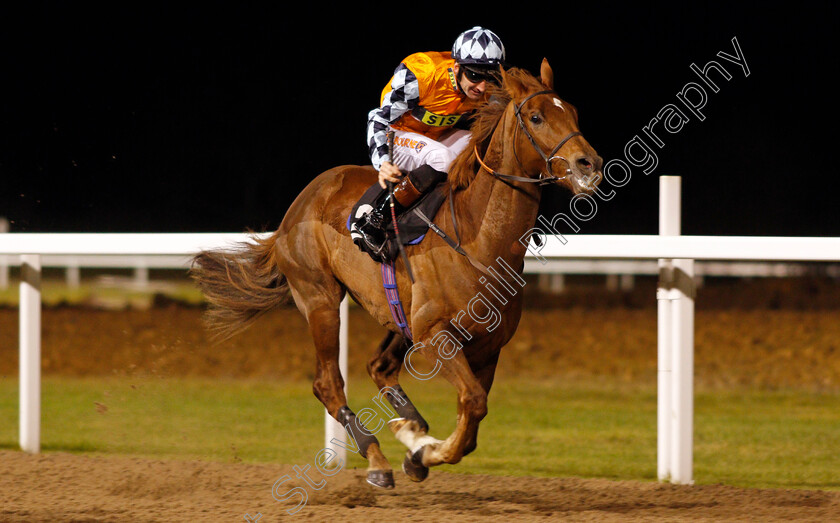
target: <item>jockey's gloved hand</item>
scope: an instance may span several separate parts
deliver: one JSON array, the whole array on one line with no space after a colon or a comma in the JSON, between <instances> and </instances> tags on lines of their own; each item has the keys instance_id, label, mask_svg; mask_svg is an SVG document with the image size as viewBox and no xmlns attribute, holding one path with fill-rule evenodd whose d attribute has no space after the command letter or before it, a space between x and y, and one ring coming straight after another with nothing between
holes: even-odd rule
<instances>
[{"instance_id":1,"label":"jockey's gloved hand","mask_svg":"<svg viewBox=\"0 0 840 523\"><path fill-rule=\"evenodd\" d=\"M380 167L378 178L379 184L383 189L387 188L387 182L398 183L403 176L402 171L395 165L385 160Z\"/></svg>"}]
</instances>

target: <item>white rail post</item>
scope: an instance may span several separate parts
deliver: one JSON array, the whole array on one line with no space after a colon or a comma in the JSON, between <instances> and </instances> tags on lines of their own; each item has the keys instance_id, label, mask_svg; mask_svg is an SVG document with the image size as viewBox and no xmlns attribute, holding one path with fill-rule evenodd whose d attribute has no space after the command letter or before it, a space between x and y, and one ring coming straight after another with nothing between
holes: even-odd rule
<instances>
[{"instance_id":1,"label":"white rail post","mask_svg":"<svg viewBox=\"0 0 840 523\"><path fill-rule=\"evenodd\" d=\"M19 435L21 450L37 454L40 450L41 340L41 264L39 255L21 255L21 279L20 283L19 324L20 337L19 346L19 369L20 377L19 388L20 428Z\"/></svg>"},{"instance_id":2,"label":"white rail post","mask_svg":"<svg viewBox=\"0 0 840 523\"><path fill-rule=\"evenodd\" d=\"M149 269L146 261L143 257L138 257L135 263L133 281L134 285L139 289L146 289L149 285Z\"/></svg>"},{"instance_id":3,"label":"white rail post","mask_svg":"<svg viewBox=\"0 0 840 523\"><path fill-rule=\"evenodd\" d=\"M694 403L694 300L693 259L676 259L674 265L675 287L673 292L677 295L671 302L672 310L672 407L671 482L678 484L693 484L693 425Z\"/></svg>"},{"instance_id":4,"label":"white rail post","mask_svg":"<svg viewBox=\"0 0 840 523\"><path fill-rule=\"evenodd\" d=\"M67 260L67 265L65 269L65 277L67 286L72 289L78 289L81 284L81 267L78 260L74 257Z\"/></svg>"},{"instance_id":5,"label":"white rail post","mask_svg":"<svg viewBox=\"0 0 840 523\"><path fill-rule=\"evenodd\" d=\"M670 260L659 260L660 271L659 284L657 291L657 353L658 357L657 368L657 474L659 481L666 481L670 479L671 471L671 403L672 399L671 386L672 361L670 327L670 304L668 300L668 291L663 286L665 280L669 279L673 269ZM662 227L660 220L660 232Z\"/></svg>"},{"instance_id":6,"label":"white rail post","mask_svg":"<svg viewBox=\"0 0 840 523\"><path fill-rule=\"evenodd\" d=\"M660 273L657 292L658 306L658 374L657 436L658 442L657 474L659 479L681 484L693 484L693 385L694 331L694 298L693 259L660 259L659 263ZM672 176L660 176L660 218L659 233L664 236L677 236L681 234L681 178Z\"/></svg>"},{"instance_id":7,"label":"white rail post","mask_svg":"<svg viewBox=\"0 0 840 523\"><path fill-rule=\"evenodd\" d=\"M9 265L7 256L4 255L0 255L0 289L4 289L8 288L9 280ZM0 234L9 232L10 223L8 219L4 217L0 217Z\"/></svg>"},{"instance_id":8,"label":"white rail post","mask_svg":"<svg viewBox=\"0 0 840 523\"><path fill-rule=\"evenodd\" d=\"M347 384L349 380L347 373L348 364L349 318L349 299L346 295L340 306L339 358L339 368L345 382L344 389L345 395L347 395ZM338 454L336 457L346 464L347 462L346 449L339 445L331 444L333 438L343 442L349 441L345 430L325 409L325 443L324 448L329 448Z\"/></svg>"}]
</instances>

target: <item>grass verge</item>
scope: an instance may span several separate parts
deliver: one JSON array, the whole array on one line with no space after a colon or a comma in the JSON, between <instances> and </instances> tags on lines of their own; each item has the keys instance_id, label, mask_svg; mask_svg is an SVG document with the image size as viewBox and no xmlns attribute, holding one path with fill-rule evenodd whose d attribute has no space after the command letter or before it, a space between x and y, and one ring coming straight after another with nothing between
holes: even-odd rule
<instances>
[{"instance_id":1,"label":"grass verge","mask_svg":"<svg viewBox=\"0 0 840 523\"><path fill-rule=\"evenodd\" d=\"M90 454L128 455L161 459L194 459L229 462L308 464L323 446L323 408L311 394L311 384L234 380L135 378L46 378L42 385L42 450ZM481 426L478 449L456 466L442 466L439 470L462 473L656 480L656 393L654 389L587 382L575 383L536 382L525 379L498 383L491 395L489 414ZM840 396L794 391L721 390L697 392L695 406L695 477L698 484L722 483L736 486L840 489L840 453ZM455 426L455 394L450 385L436 381L404 383L405 389L432 426L432 436L445 437ZM0 448L18 448L18 381L0 377ZM379 409L371 399L376 393L374 386L356 379L350 392L351 407ZM394 468L398 469L405 451L384 427L378 436ZM347 466L364 468L367 463L355 454ZM381 413L369 426L387 417Z\"/></svg>"}]
</instances>

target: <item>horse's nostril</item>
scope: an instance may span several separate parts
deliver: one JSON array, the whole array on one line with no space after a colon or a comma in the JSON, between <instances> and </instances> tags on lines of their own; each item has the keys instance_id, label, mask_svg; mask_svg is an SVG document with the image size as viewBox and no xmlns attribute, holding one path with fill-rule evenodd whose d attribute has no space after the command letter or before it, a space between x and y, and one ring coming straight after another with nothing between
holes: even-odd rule
<instances>
[{"instance_id":1,"label":"horse's nostril","mask_svg":"<svg viewBox=\"0 0 840 523\"><path fill-rule=\"evenodd\" d=\"M578 167L587 171L592 170L593 166L593 165L586 157L582 157L577 160Z\"/></svg>"}]
</instances>

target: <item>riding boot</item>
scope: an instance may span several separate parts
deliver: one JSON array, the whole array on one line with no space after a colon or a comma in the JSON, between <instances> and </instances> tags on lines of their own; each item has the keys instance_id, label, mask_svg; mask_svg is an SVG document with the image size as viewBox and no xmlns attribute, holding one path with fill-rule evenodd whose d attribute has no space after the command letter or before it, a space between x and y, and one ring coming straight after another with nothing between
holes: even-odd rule
<instances>
[{"instance_id":1,"label":"riding boot","mask_svg":"<svg viewBox=\"0 0 840 523\"><path fill-rule=\"evenodd\" d=\"M354 225L354 229L360 234L362 239L377 256L381 255L386 243L386 229L392 220L391 204L393 199L394 209L394 214L400 214L419 198L420 193L414 191L408 176L406 176L396 185L392 191L385 190L381 191L372 204L373 208L358 222Z\"/></svg>"},{"instance_id":2,"label":"riding boot","mask_svg":"<svg viewBox=\"0 0 840 523\"><path fill-rule=\"evenodd\" d=\"M386 245L386 228L392 222L391 203L393 199L394 214L398 216L417 202L426 191L445 178L446 174L425 165L407 174L391 191L383 190L373 202L373 209L366 214L363 220L354 225L354 229L359 233L366 244L379 256Z\"/></svg>"}]
</instances>

